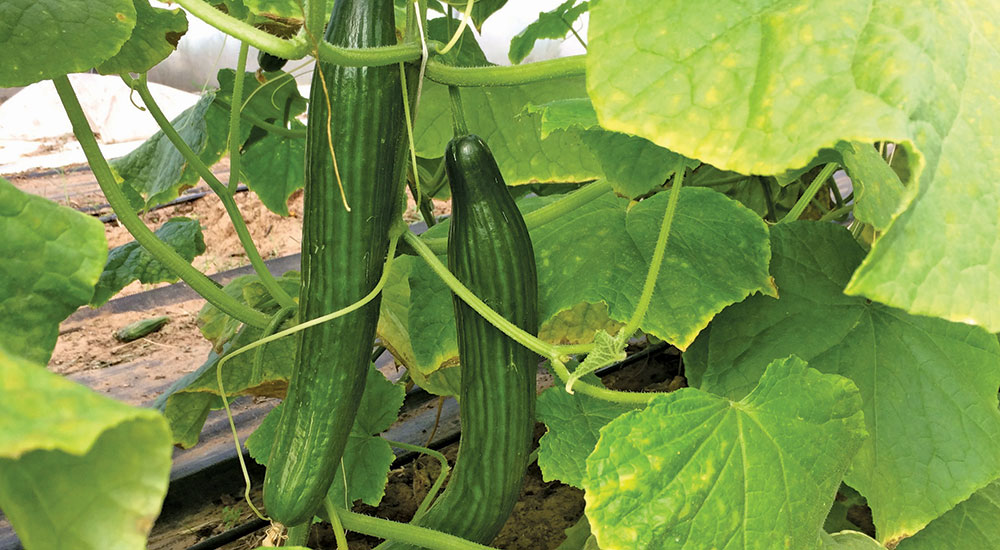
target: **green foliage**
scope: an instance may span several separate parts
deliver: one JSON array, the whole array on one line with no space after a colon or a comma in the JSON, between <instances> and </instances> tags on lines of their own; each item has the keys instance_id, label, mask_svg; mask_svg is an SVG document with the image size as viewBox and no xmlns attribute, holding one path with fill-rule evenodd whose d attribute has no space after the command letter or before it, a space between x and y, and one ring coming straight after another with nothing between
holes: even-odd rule
<instances>
[{"instance_id":1,"label":"green foliage","mask_svg":"<svg viewBox=\"0 0 1000 550\"><path fill-rule=\"evenodd\" d=\"M547 431L539 441L538 464L545 481L557 480L581 489L586 472L586 458L593 450L598 441L600 429L611 421L635 407L613 403L577 393L570 395L562 386L555 386L544 391L537 399L537 419L546 425ZM582 381L597 385L603 385L596 375L583 376Z\"/></svg>"},{"instance_id":2,"label":"green foliage","mask_svg":"<svg viewBox=\"0 0 1000 550\"><path fill-rule=\"evenodd\" d=\"M890 224L893 217L902 205L906 203L905 187L896 174L870 144L841 142L837 147L837 151L841 154L844 166L850 176L855 194L854 216L860 221L871 224L876 230L885 230Z\"/></svg>"},{"instance_id":3,"label":"green foliage","mask_svg":"<svg viewBox=\"0 0 1000 550\"><path fill-rule=\"evenodd\" d=\"M917 533L911 538L903 540L898 546L898 550L955 550L973 548L984 550L995 550L1000 548L1000 525L996 520L1000 511L1000 481L993 481L954 508L929 524L927 528Z\"/></svg>"},{"instance_id":4,"label":"green foliage","mask_svg":"<svg viewBox=\"0 0 1000 550\"><path fill-rule=\"evenodd\" d=\"M83 550L106 549L112 540L114 548L139 550L146 547L146 537L160 511L161 502L166 493L171 462L170 434L164 418L154 411L134 408L107 398L47 371L44 365L12 355L0 347L0 457L0 505L26 548L77 548Z\"/></svg>"},{"instance_id":5,"label":"green foliage","mask_svg":"<svg viewBox=\"0 0 1000 550\"><path fill-rule=\"evenodd\" d=\"M596 158L606 179L611 182L616 192L624 196L639 197L661 187L672 174L680 170L697 167L699 163L656 145L644 138L605 130L598 125L597 117L589 100L580 98L552 102L539 106L528 106L528 112L541 112L541 135L543 140L554 134L558 136L566 132L577 133Z\"/></svg>"},{"instance_id":6,"label":"green foliage","mask_svg":"<svg viewBox=\"0 0 1000 550\"><path fill-rule=\"evenodd\" d=\"M273 212L283 216L289 216L287 202L291 195L303 186L303 174L304 140L289 138L268 132L266 136L243 149L242 177L249 188L256 192L262 203ZM292 129L305 129L301 123L293 121L291 125Z\"/></svg>"},{"instance_id":7,"label":"green foliage","mask_svg":"<svg viewBox=\"0 0 1000 550\"><path fill-rule=\"evenodd\" d=\"M860 395L854 383L840 376L821 374L796 357L771 362L754 391L738 402L688 388L657 398L644 410L624 414L603 427L596 448L586 461L586 513L598 543L603 550L721 548L738 539L745 548L812 548L841 479L865 435Z\"/></svg>"},{"instance_id":8,"label":"green foliage","mask_svg":"<svg viewBox=\"0 0 1000 550\"><path fill-rule=\"evenodd\" d=\"M579 17L588 10L588 1L568 0L551 11L540 13L539 18L513 37L511 41L508 56L509 60L515 64L521 63L529 54L538 40L545 39L562 39L571 31L572 26Z\"/></svg>"},{"instance_id":9,"label":"green foliage","mask_svg":"<svg viewBox=\"0 0 1000 550\"><path fill-rule=\"evenodd\" d=\"M872 509L879 538L883 542L914 533L1000 474L1000 458L992 451L1000 441L1000 412L997 408L997 389L1000 385L1000 347L995 336L978 327L911 315L894 308L843 294L844 285L864 254L845 229L831 224L800 222L771 227L772 271L781 299L755 296L722 312L684 356L688 381L704 390L738 399L752 389L753 381L773 358L796 354L820 371L846 376L859 386L864 403L865 422L871 435L856 456L845 481L864 495ZM926 490L931 479L936 490Z\"/></svg>"},{"instance_id":10,"label":"green foliage","mask_svg":"<svg viewBox=\"0 0 1000 550\"><path fill-rule=\"evenodd\" d=\"M107 248L102 224L96 219L36 196L22 192L0 177L0 256L4 257L0 265L0 346L35 363L46 364L56 343L59 323L79 307L89 301L101 271Z\"/></svg>"},{"instance_id":11,"label":"green foliage","mask_svg":"<svg viewBox=\"0 0 1000 550\"><path fill-rule=\"evenodd\" d=\"M163 60L175 50L181 37L187 30L186 14L177 7L171 10L151 7L148 0L132 0L137 14L135 27L130 38L114 56L97 66L97 71L102 74L144 73Z\"/></svg>"},{"instance_id":12,"label":"green foliage","mask_svg":"<svg viewBox=\"0 0 1000 550\"><path fill-rule=\"evenodd\" d=\"M130 242L111 249L89 304L94 307L101 306L132 281L138 280L144 284L177 281L177 276L134 240ZM189 262L206 250L200 222L186 217L175 217L164 223L154 234L163 241L172 247L183 258Z\"/></svg>"},{"instance_id":13,"label":"green foliage","mask_svg":"<svg viewBox=\"0 0 1000 550\"><path fill-rule=\"evenodd\" d=\"M4 0L0 20L0 48L4 53L5 62L0 70L0 87L22 86L69 73L82 72L98 65L118 53L131 35L137 23L137 13L132 0L108 0L100 2L85 0Z\"/></svg>"},{"instance_id":14,"label":"green foliage","mask_svg":"<svg viewBox=\"0 0 1000 550\"><path fill-rule=\"evenodd\" d=\"M353 503L359 500L371 506L377 506L383 497L389 469L394 457L390 444L378 435L389 427L396 419L404 398L403 385L390 383L373 365L369 370L366 386L344 453L341 470L337 473L328 495L332 502L350 510ZM281 404L267 415L258 429L247 439L246 446L251 455L258 463L266 465L281 411Z\"/></svg>"}]
</instances>

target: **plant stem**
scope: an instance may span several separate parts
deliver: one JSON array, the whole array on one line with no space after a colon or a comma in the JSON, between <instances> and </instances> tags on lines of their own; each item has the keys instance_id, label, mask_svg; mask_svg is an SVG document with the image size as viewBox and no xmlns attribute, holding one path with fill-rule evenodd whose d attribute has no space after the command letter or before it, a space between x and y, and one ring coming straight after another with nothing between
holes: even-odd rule
<instances>
[{"instance_id":1,"label":"plant stem","mask_svg":"<svg viewBox=\"0 0 1000 550\"><path fill-rule=\"evenodd\" d=\"M469 133L465 119L461 97L458 87L454 86L449 86L449 95L451 102L451 108L453 124L453 129L455 137L463 136Z\"/></svg>"},{"instance_id":2,"label":"plant stem","mask_svg":"<svg viewBox=\"0 0 1000 550\"><path fill-rule=\"evenodd\" d=\"M649 307L665 252L673 220L679 199L679 193L683 183L685 169L681 168L674 174L674 180L651 261L637 307L627 324L621 330L623 335L631 336L639 327Z\"/></svg>"},{"instance_id":3,"label":"plant stem","mask_svg":"<svg viewBox=\"0 0 1000 550\"><path fill-rule=\"evenodd\" d=\"M494 550L486 546L479 544L445 533L417 526L374 517L342 509L333 509L345 528L368 535L390 540L395 540L418 547L429 548L436 550Z\"/></svg>"},{"instance_id":4,"label":"plant stem","mask_svg":"<svg viewBox=\"0 0 1000 550\"><path fill-rule=\"evenodd\" d=\"M300 59L312 51L312 46L307 39L305 31L291 39L283 39L255 27L217 9L203 0L177 0L178 4L203 21L225 33L268 53L287 59ZM320 61L347 66L381 66L416 60L421 57L421 45L406 43L393 46L370 48L349 48L337 47L320 39L318 46ZM316 1L317 6L310 9L310 24L314 25L323 2Z\"/></svg>"},{"instance_id":5,"label":"plant stem","mask_svg":"<svg viewBox=\"0 0 1000 550\"><path fill-rule=\"evenodd\" d=\"M259 328L268 326L269 317L227 295L217 284L195 268L168 245L160 240L139 218L131 208L107 162L100 150L95 137L67 76L63 75L53 79L56 89L72 125L74 133L84 152L100 187L122 223L138 242L167 268L183 280L208 301L227 314L244 323Z\"/></svg>"},{"instance_id":6,"label":"plant stem","mask_svg":"<svg viewBox=\"0 0 1000 550\"><path fill-rule=\"evenodd\" d=\"M328 494L324 499L323 504L333 529L337 546L337 550L348 550L348 544L346 538L345 530L339 516L338 510L334 505Z\"/></svg>"},{"instance_id":7,"label":"plant stem","mask_svg":"<svg viewBox=\"0 0 1000 550\"><path fill-rule=\"evenodd\" d=\"M580 207L611 191L612 187L607 180L597 180L563 196L562 198L543 207L524 215L525 223L529 230L542 226L558 218L571 213ZM446 254L447 242L446 237L425 239L423 243L436 253Z\"/></svg>"},{"instance_id":8,"label":"plant stem","mask_svg":"<svg viewBox=\"0 0 1000 550\"><path fill-rule=\"evenodd\" d=\"M522 345L546 358L558 358L562 355L556 347L530 334L513 324L487 305L459 281L425 244L412 232L408 231L403 234L403 238L458 297L464 301L491 324Z\"/></svg>"},{"instance_id":9,"label":"plant stem","mask_svg":"<svg viewBox=\"0 0 1000 550\"><path fill-rule=\"evenodd\" d=\"M778 223L785 223L797 220L802 214L812 199L830 176L835 172L838 167L838 163L828 163L811 183L793 207Z\"/></svg>"},{"instance_id":10,"label":"plant stem","mask_svg":"<svg viewBox=\"0 0 1000 550\"><path fill-rule=\"evenodd\" d=\"M428 79L445 85L462 87L479 86L509 86L573 76L585 76L585 55L578 55L550 60L513 66L467 67L458 67L449 65L433 60L428 60L426 74Z\"/></svg>"},{"instance_id":11,"label":"plant stem","mask_svg":"<svg viewBox=\"0 0 1000 550\"><path fill-rule=\"evenodd\" d=\"M308 538L311 526L311 521L307 521L307 522L287 528L287 538L283 546L304 546L308 543Z\"/></svg>"},{"instance_id":12,"label":"plant stem","mask_svg":"<svg viewBox=\"0 0 1000 550\"><path fill-rule=\"evenodd\" d=\"M630 392L611 389L577 380L573 385L573 391L607 401L626 404L639 405L647 405L655 396L664 394L664 392ZM572 376L562 361L550 361L553 370L560 379L564 382L568 381Z\"/></svg>"},{"instance_id":13,"label":"plant stem","mask_svg":"<svg viewBox=\"0 0 1000 550\"><path fill-rule=\"evenodd\" d=\"M230 107L229 136L230 173L228 185L229 195L233 194L238 186L240 178L240 165L241 157L239 149L240 123L240 115L243 106L242 101L245 76L246 62L249 46L247 42L241 42L234 78L233 96L234 100Z\"/></svg>"},{"instance_id":14,"label":"plant stem","mask_svg":"<svg viewBox=\"0 0 1000 550\"><path fill-rule=\"evenodd\" d=\"M151 95L146 82L146 75L142 74L138 79L131 82L164 134L189 164L219 197L233 225L235 231L247 255L249 261L265 287L271 295L282 307L295 307L296 303L278 284L266 266L255 245L234 198L227 188L222 184L181 137L166 118Z\"/></svg>"},{"instance_id":15,"label":"plant stem","mask_svg":"<svg viewBox=\"0 0 1000 550\"><path fill-rule=\"evenodd\" d=\"M819 221L829 221L837 219L846 214L854 209L854 204L849 204L847 205L833 210L826 214L821 217Z\"/></svg>"},{"instance_id":16,"label":"plant stem","mask_svg":"<svg viewBox=\"0 0 1000 550\"><path fill-rule=\"evenodd\" d=\"M315 37L317 42L323 35L325 26L329 18L330 14L327 8L328 4L326 0L304 0L303 11L304 18L303 23L303 28L307 37Z\"/></svg>"},{"instance_id":17,"label":"plant stem","mask_svg":"<svg viewBox=\"0 0 1000 550\"><path fill-rule=\"evenodd\" d=\"M406 450L431 456L438 460L441 470L428 492L418 507L411 521L416 522L424 515L447 478L450 472L450 468L447 459L442 453L426 447L385 439L391 445Z\"/></svg>"}]
</instances>

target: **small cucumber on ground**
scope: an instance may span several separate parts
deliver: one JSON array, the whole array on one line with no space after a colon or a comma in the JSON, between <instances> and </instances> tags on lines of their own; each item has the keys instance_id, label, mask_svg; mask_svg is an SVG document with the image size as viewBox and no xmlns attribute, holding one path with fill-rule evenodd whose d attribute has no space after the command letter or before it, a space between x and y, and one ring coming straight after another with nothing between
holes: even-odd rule
<instances>
[{"instance_id":1,"label":"small cucumber on ground","mask_svg":"<svg viewBox=\"0 0 1000 550\"><path fill-rule=\"evenodd\" d=\"M389 229L397 212L405 176L406 129L398 65L375 67L345 67L320 63L314 75L310 96L306 144L301 277L299 320L313 319L352 304L367 295L379 279L387 253ZM355 312L297 333L297 354L264 481L264 500L268 516L288 526L309 521L320 506L336 473L363 392L381 301L377 298ZM324 38L335 45L349 48L388 46L396 43L393 0L337 0ZM348 213L343 203L331 155L332 140L344 192L351 209ZM323 89L329 90L329 112Z\"/></svg>"},{"instance_id":2,"label":"small cucumber on ground","mask_svg":"<svg viewBox=\"0 0 1000 550\"><path fill-rule=\"evenodd\" d=\"M417 524L485 544L495 537L512 511L521 489L533 436L538 356L501 332L455 296L454 301L461 371L461 436L457 462L444 492ZM447 146L445 160L452 193L452 213L448 244L448 266L456 277L493 309L530 334L537 334L537 277L533 249L525 223L506 186L490 150L480 138L470 135L453 139ZM382 550L413 547L389 541L378 547Z\"/></svg>"},{"instance_id":3,"label":"small cucumber on ground","mask_svg":"<svg viewBox=\"0 0 1000 550\"><path fill-rule=\"evenodd\" d=\"M114 337L121 342L130 342L148 335L159 330L169 322L170 318L167 316L156 317L145 319L129 324L115 332Z\"/></svg>"}]
</instances>

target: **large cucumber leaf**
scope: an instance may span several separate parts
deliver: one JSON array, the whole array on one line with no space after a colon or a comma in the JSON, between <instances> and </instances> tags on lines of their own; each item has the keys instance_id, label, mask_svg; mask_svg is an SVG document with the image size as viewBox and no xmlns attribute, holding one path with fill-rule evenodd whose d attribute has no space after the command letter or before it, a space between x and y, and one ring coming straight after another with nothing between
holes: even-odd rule
<instances>
[{"instance_id":1,"label":"large cucumber leaf","mask_svg":"<svg viewBox=\"0 0 1000 550\"><path fill-rule=\"evenodd\" d=\"M650 550L701 550L707 548L816 548L821 527L846 469L865 436L859 391L849 379L812 370L800 359L793 357L771 363L751 393L739 402L688 388L657 398L645 409L620 416L602 428L597 446L586 462L587 470L584 481L586 513L601 550L645 549Z\"/></svg>"},{"instance_id":2,"label":"large cucumber leaf","mask_svg":"<svg viewBox=\"0 0 1000 550\"><path fill-rule=\"evenodd\" d=\"M721 312L684 356L688 381L708 391L738 399L752 389L755 379L772 359L796 353L819 371L843 375L857 383L864 401L865 422L871 435L860 450L845 481L865 496L872 510L879 539L888 545L915 532L1000 475L1000 413L996 396L1000 381L1000 346L995 336L978 327L910 315L900 310L842 293L845 283L865 253L846 230L838 225L812 222L798 222L772 227L772 271L781 299L754 296Z\"/></svg>"},{"instance_id":3,"label":"large cucumber leaf","mask_svg":"<svg viewBox=\"0 0 1000 550\"><path fill-rule=\"evenodd\" d=\"M0 506L26 548L52 548L140 550L146 548L146 538L158 514L168 486L172 450L169 428L161 415L153 410L135 408L105 397L46 370L44 366L12 355L0 348Z\"/></svg>"},{"instance_id":4,"label":"large cucumber leaf","mask_svg":"<svg viewBox=\"0 0 1000 550\"><path fill-rule=\"evenodd\" d=\"M993 159L1000 118L995 89L1000 75L1000 52L995 48L1000 27L1000 4L973 0L917 5L905 0L873 2L868 0L736 3L719 6L675 0L627 0L595 3L591 8L586 82L602 127L635 134L683 155L745 174L774 174L805 164L822 148L831 148L841 141L872 142L889 140L905 147L915 188L910 205L899 213L852 278L846 290L915 313L979 325L1000 332L1000 302L986 298L1000 294L1000 279L989 275L1000 270L1000 256L993 254L1000 234L1000 218L996 215L998 167Z\"/></svg>"},{"instance_id":5,"label":"large cucumber leaf","mask_svg":"<svg viewBox=\"0 0 1000 550\"><path fill-rule=\"evenodd\" d=\"M971 497L929 524L926 528L912 537L901 542L896 550L965 550L973 548L980 550L1000 550L1000 524L997 520L1000 515L1000 480L991 483L975 493Z\"/></svg>"},{"instance_id":6,"label":"large cucumber leaf","mask_svg":"<svg viewBox=\"0 0 1000 550\"><path fill-rule=\"evenodd\" d=\"M187 20L185 12L176 7L172 10L152 7L147 0L133 0L137 15L136 26L131 36L118 53L97 67L99 74L144 73L162 61L175 50L180 39L187 30Z\"/></svg>"},{"instance_id":7,"label":"large cucumber leaf","mask_svg":"<svg viewBox=\"0 0 1000 550\"><path fill-rule=\"evenodd\" d=\"M46 199L22 192L0 177L0 256L3 260L0 264L0 345L10 352L41 364L47 364L56 343L59 323L79 307L87 303L92 296L107 254L107 245L102 224L95 218L56 204Z\"/></svg>"},{"instance_id":8,"label":"large cucumber leaf","mask_svg":"<svg viewBox=\"0 0 1000 550\"><path fill-rule=\"evenodd\" d=\"M132 0L108 0L100 2L85 0L5 0L0 7L0 48L4 53L4 62L0 67L0 87L21 86L71 73L87 71L118 53L132 34L137 22L137 13Z\"/></svg>"}]
</instances>

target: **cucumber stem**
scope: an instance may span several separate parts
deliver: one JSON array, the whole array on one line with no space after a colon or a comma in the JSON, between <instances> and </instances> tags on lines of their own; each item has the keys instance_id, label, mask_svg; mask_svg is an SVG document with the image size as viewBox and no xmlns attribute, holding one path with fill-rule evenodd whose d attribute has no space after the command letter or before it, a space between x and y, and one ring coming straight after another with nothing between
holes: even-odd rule
<instances>
[{"instance_id":1,"label":"cucumber stem","mask_svg":"<svg viewBox=\"0 0 1000 550\"><path fill-rule=\"evenodd\" d=\"M283 307L296 307L296 303L278 284L268 269L258 251L232 194L215 176L177 132L158 106L151 94L147 85L146 74L142 74L138 79L132 79L122 76L125 81L138 91L141 98L163 133L185 159L188 163L209 186L220 199L233 225L235 231L247 255L248 259L262 283L274 299Z\"/></svg>"},{"instance_id":2,"label":"cucumber stem","mask_svg":"<svg viewBox=\"0 0 1000 550\"><path fill-rule=\"evenodd\" d=\"M449 95L451 102L451 107L454 137L468 135L469 131L465 120L463 107L459 89L455 86L449 86Z\"/></svg>"},{"instance_id":3,"label":"cucumber stem","mask_svg":"<svg viewBox=\"0 0 1000 550\"><path fill-rule=\"evenodd\" d=\"M493 86L513 86L554 79L575 76L585 76L585 54L567 57L513 66L465 67L452 66L432 59L427 62L426 77L430 80L446 85L464 87Z\"/></svg>"},{"instance_id":4,"label":"cucumber stem","mask_svg":"<svg viewBox=\"0 0 1000 550\"><path fill-rule=\"evenodd\" d=\"M374 517L330 506L327 510L328 514L336 514L344 527L353 531L389 540L394 540L424 548L432 548L436 550L494 550L489 547L476 543L445 533L417 526Z\"/></svg>"},{"instance_id":5,"label":"cucumber stem","mask_svg":"<svg viewBox=\"0 0 1000 550\"><path fill-rule=\"evenodd\" d=\"M63 75L53 79L58 94L70 120L75 135L83 150L101 189L122 223L138 243L209 302L237 320L258 328L265 328L270 320L268 316L230 297L214 282L187 262L168 245L160 240L142 221L132 209L101 151L91 128L67 76Z\"/></svg>"},{"instance_id":6,"label":"cucumber stem","mask_svg":"<svg viewBox=\"0 0 1000 550\"><path fill-rule=\"evenodd\" d=\"M836 162L826 164L822 170L810 184L805 191L792 208L778 223L785 223L798 220L816 194L830 176L835 172L838 167Z\"/></svg>"},{"instance_id":7,"label":"cucumber stem","mask_svg":"<svg viewBox=\"0 0 1000 550\"><path fill-rule=\"evenodd\" d=\"M650 304L668 241L679 198L679 193L683 183L685 169L682 168L676 172L665 212L662 221L660 230L651 261L637 307L627 324L621 329L621 333L628 337L638 330Z\"/></svg>"},{"instance_id":8,"label":"cucumber stem","mask_svg":"<svg viewBox=\"0 0 1000 550\"><path fill-rule=\"evenodd\" d=\"M234 194L238 186L240 178L240 165L241 157L239 149L240 143L240 114L243 107L242 103L246 63L249 46L244 40L240 45L236 69L234 75L233 96L234 100L230 106L229 135L228 139L230 162L230 171L228 189L230 195Z\"/></svg>"}]
</instances>

